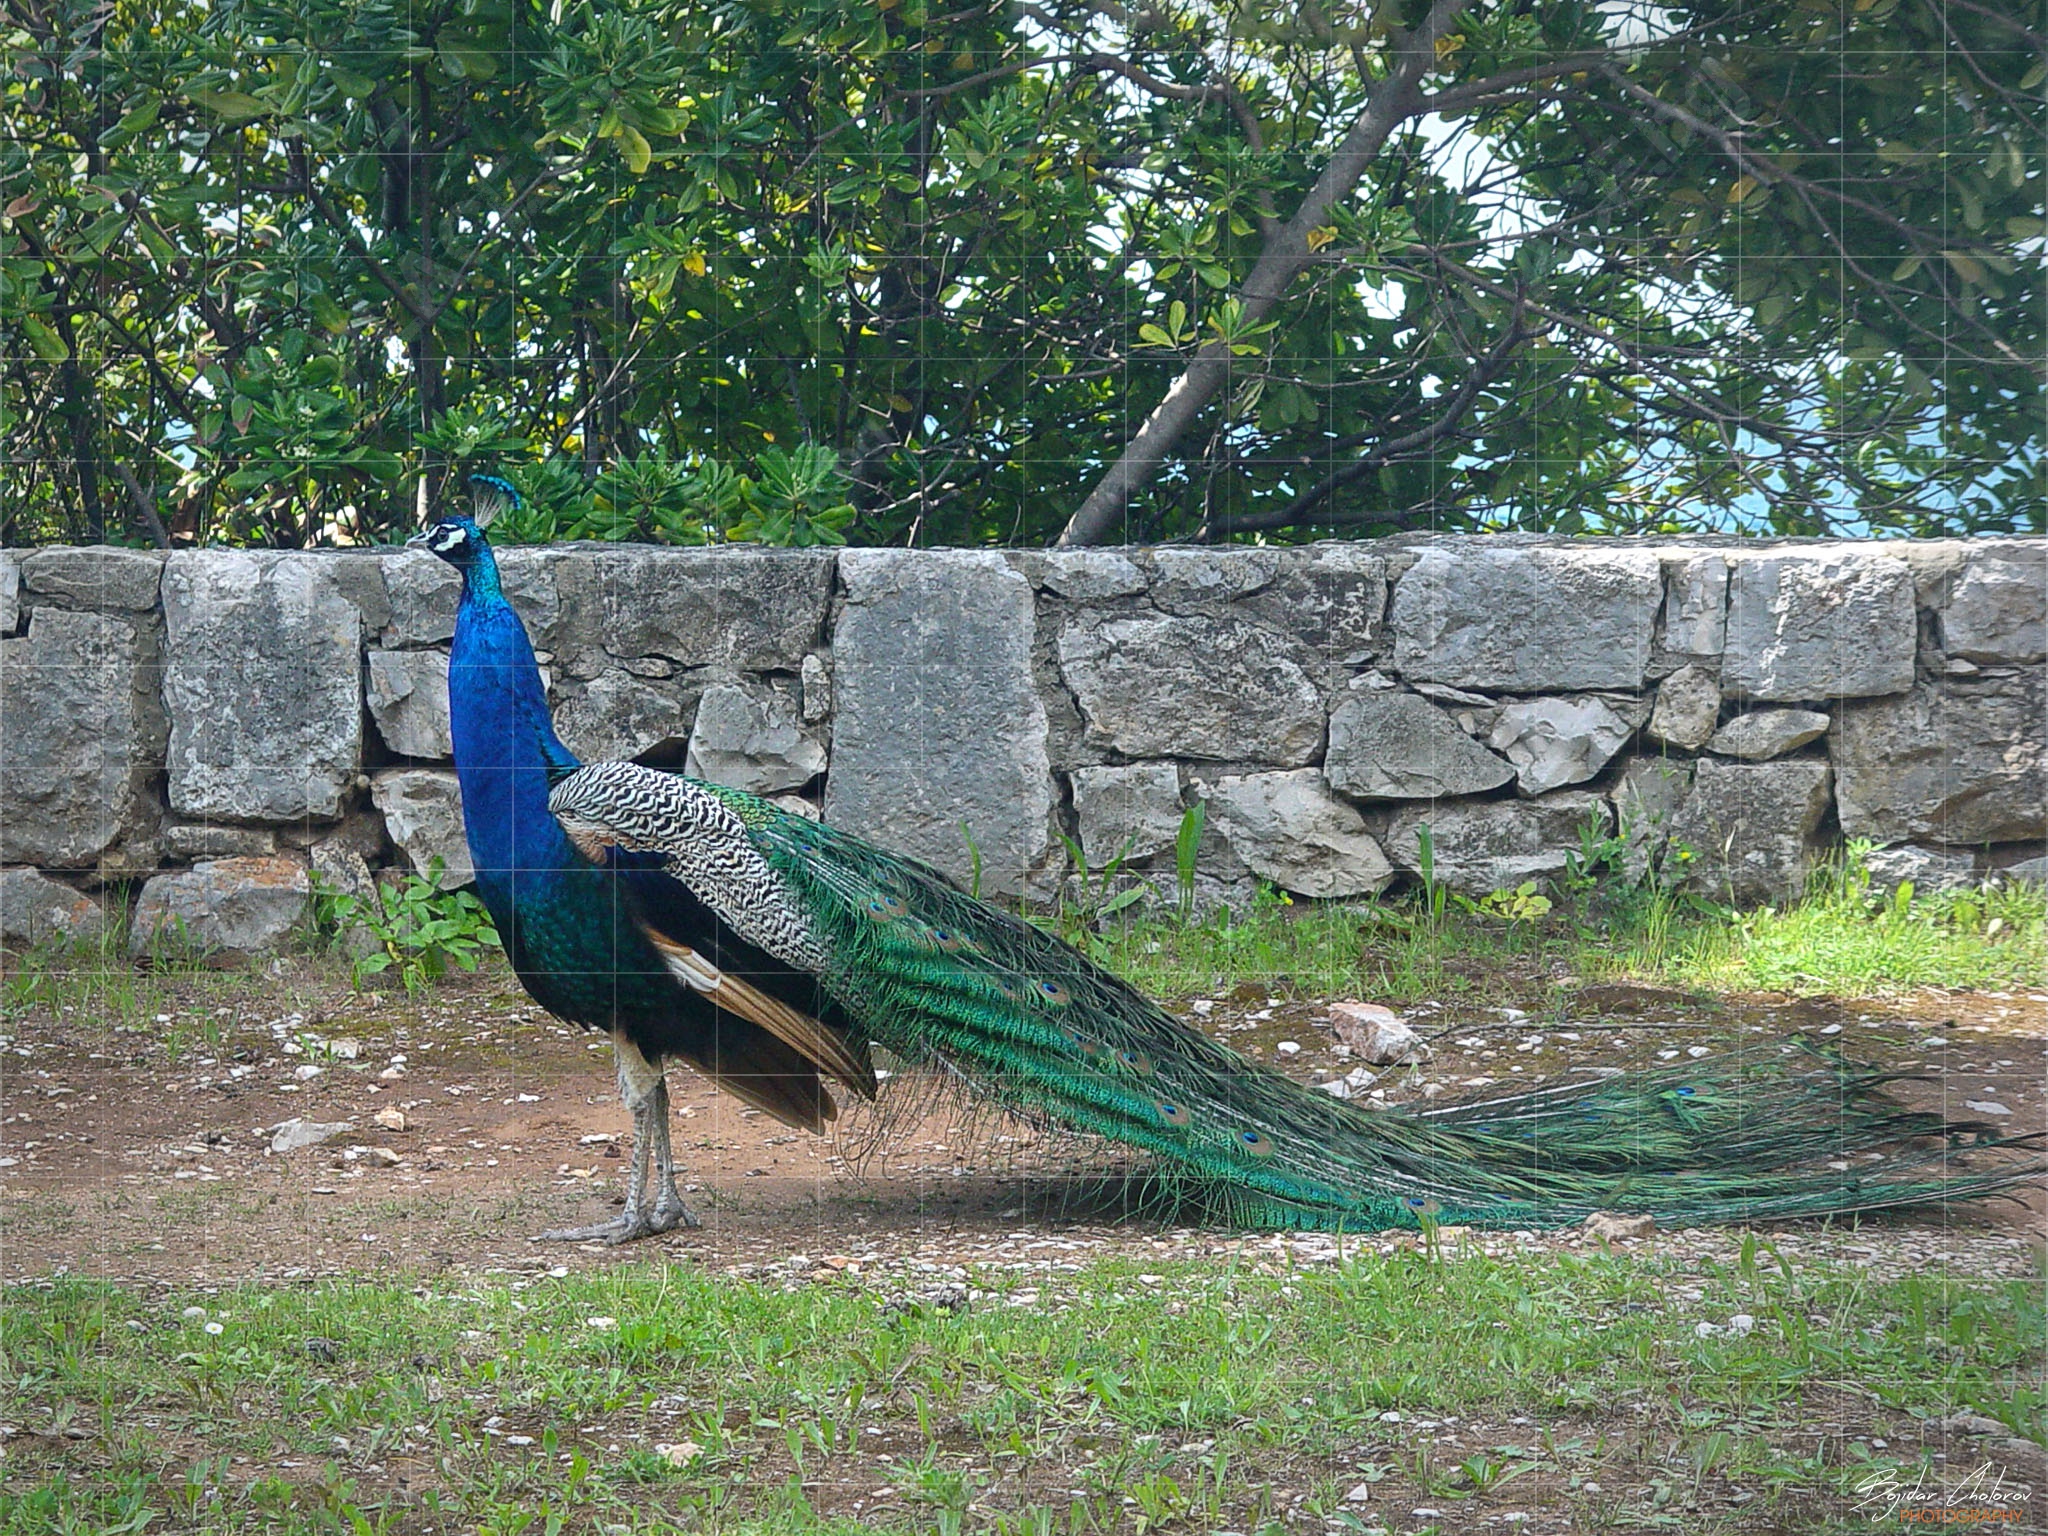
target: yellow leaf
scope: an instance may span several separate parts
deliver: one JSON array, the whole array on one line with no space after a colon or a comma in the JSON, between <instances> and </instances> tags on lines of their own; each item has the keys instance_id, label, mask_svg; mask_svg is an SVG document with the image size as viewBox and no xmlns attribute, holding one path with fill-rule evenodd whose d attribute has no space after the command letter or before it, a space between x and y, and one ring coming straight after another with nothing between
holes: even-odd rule
<instances>
[{"instance_id":1,"label":"yellow leaf","mask_svg":"<svg viewBox=\"0 0 2048 1536\"><path fill-rule=\"evenodd\" d=\"M768 443L774 443L776 439L774 432L767 430L762 430L762 436Z\"/></svg>"},{"instance_id":2,"label":"yellow leaf","mask_svg":"<svg viewBox=\"0 0 2048 1536\"><path fill-rule=\"evenodd\" d=\"M691 252L683 257L681 264L684 270L694 277L705 277L707 270L707 263L703 253Z\"/></svg>"},{"instance_id":3,"label":"yellow leaf","mask_svg":"<svg viewBox=\"0 0 2048 1536\"><path fill-rule=\"evenodd\" d=\"M1755 177L1745 174L1732 185L1727 194L1727 202L1732 205L1741 204L1756 188L1758 183Z\"/></svg>"},{"instance_id":4,"label":"yellow leaf","mask_svg":"<svg viewBox=\"0 0 2048 1536\"><path fill-rule=\"evenodd\" d=\"M911 412L914 408L913 402L901 394L891 394L888 398L888 403L892 411L902 414Z\"/></svg>"},{"instance_id":5,"label":"yellow leaf","mask_svg":"<svg viewBox=\"0 0 2048 1536\"><path fill-rule=\"evenodd\" d=\"M1465 40L1461 34L1450 34L1437 40L1434 48L1438 61L1447 60L1464 46Z\"/></svg>"},{"instance_id":6,"label":"yellow leaf","mask_svg":"<svg viewBox=\"0 0 2048 1536\"><path fill-rule=\"evenodd\" d=\"M1324 226L1309 230L1305 238L1311 252L1319 252L1337 239L1337 230L1331 226Z\"/></svg>"}]
</instances>

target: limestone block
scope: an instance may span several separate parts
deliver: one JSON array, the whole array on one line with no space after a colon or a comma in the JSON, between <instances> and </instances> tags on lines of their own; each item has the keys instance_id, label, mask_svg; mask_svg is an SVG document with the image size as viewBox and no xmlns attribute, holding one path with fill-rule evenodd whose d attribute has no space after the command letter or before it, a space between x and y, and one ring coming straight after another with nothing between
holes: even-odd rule
<instances>
[{"instance_id":1,"label":"limestone block","mask_svg":"<svg viewBox=\"0 0 2048 1536\"><path fill-rule=\"evenodd\" d=\"M399 651L371 650L367 658L367 695L370 712L389 750L402 757L445 760L452 756L447 654L439 651Z\"/></svg>"},{"instance_id":2,"label":"limestone block","mask_svg":"<svg viewBox=\"0 0 2048 1536\"><path fill-rule=\"evenodd\" d=\"M1997 545L1971 553L1941 615L1943 642L1947 655L1989 665L2038 664L2048 655L2048 545L2037 542L2018 545Z\"/></svg>"},{"instance_id":3,"label":"limestone block","mask_svg":"<svg viewBox=\"0 0 2048 1536\"><path fill-rule=\"evenodd\" d=\"M688 738L689 712L681 688L670 681L644 679L619 667L605 670L580 688L566 689L554 711L556 728L563 742L583 760L592 761L634 758L660 749L680 749Z\"/></svg>"},{"instance_id":4,"label":"limestone block","mask_svg":"<svg viewBox=\"0 0 2048 1536\"><path fill-rule=\"evenodd\" d=\"M1291 892L1312 897L1352 897L1376 893L1392 879L1393 867L1355 809L1332 793L1318 769L1297 770L1223 777L1205 788L1210 820L1252 871Z\"/></svg>"},{"instance_id":5,"label":"limestone block","mask_svg":"<svg viewBox=\"0 0 2048 1536\"><path fill-rule=\"evenodd\" d=\"M169 797L173 810L188 817L281 821L337 818L361 760L360 618L318 556L241 550L174 552L165 565L163 588L166 629L163 693L170 720Z\"/></svg>"},{"instance_id":6,"label":"limestone block","mask_svg":"<svg viewBox=\"0 0 2048 1536\"><path fill-rule=\"evenodd\" d=\"M404 851L417 874L427 875L436 856L443 862L442 888L451 889L471 883L475 877L463 825L459 782L452 771L425 769L395 769L376 774L371 787L372 802L384 815L387 833L394 844Z\"/></svg>"},{"instance_id":7,"label":"limestone block","mask_svg":"<svg viewBox=\"0 0 2048 1536\"><path fill-rule=\"evenodd\" d=\"M2029 882L2037 884L2048 883L2048 854L2020 860L2011 864L2000 867L1995 872L1995 877L2004 882Z\"/></svg>"},{"instance_id":8,"label":"limestone block","mask_svg":"<svg viewBox=\"0 0 2048 1536\"><path fill-rule=\"evenodd\" d=\"M1645 550L1467 546L1426 548L1394 588L1393 617L1397 665L1407 679L1522 692L1549 690L1640 687L1649 661L1656 612L1664 596L1657 556Z\"/></svg>"},{"instance_id":9,"label":"limestone block","mask_svg":"<svg viewBox=\"0 0 2048 1536\"><path fill-rule=\"evenodd\" d=\"M1595 777L1630 738L1636 725L1608 702L1597 698L1538 698L1516 701L1501 708L1488 743L1514 766L1520 791L1526 795L1538 795Z\"/></svg>"},{"instance_id":10,"label":"limestone block","mask_svg":"<svg viewBox=\"0 0 2048 1536\"><path fill-rule=\"evenodd\" d=\"M406 549L383 556L389 618L379 638L384 647L394 649L428 646L448 641L452 637L461 588L461 577L453 567L423 549Z\"/></svg>"},{"instance_id":11,"label":"limestone block","mask_svg":"<svg viewBox=\"0 0 2048 1536\"><path fill-rule=\"evenodd\" d=\"M1640 882L1665 853L1670 829L1690 789L1693 767L1688 760L1638 756L1624 764L1618 781L1610 792L1620 833L1628 841L1623 868L1629 880Z\"/></svg>"},{"instance_id":12,"label":"limestone block","mask_svg":"<svg viewBox=\"0 0 2048 1536\"><path fill-rule=\"evenodd\" d=\"M1515 776L1511 766L1475 741L1444 712L1417 694L1386 691L1353 685L1331 716L1325 771L1332 786L1347 793L1370 798L1427 798L1478 793L1498 787Z\"/></svg>"},{"instance_id":13,"label":"limestone block","mask_svg":"<svg viewBox=\"0 0 2048 1536\"><path fill-rule=\"evenodd\" d=\"M161 553L106 546L45 548L25 553L20 560L22 585L36 598L87 611L111 613L147 613L156 609L165 558Z\"/></svg>"},{"instance_id":14,"label":"limestone block","mask_svg":"<svg viewBox=\"0 0 2048 1536\"><path fill-rule=\"evenodd\" d=\"M1611 825L1611 808L1604 798L1588 791L1566 790L1529 800L1454 802L1408 808L1395 817L1385 837L1385 848L1398 866L1412 873L1420 873L1418 829L1425 824L1431 827L1436 877L1452 889L1476 896L1559 875L1566 869L1566 854L1575 854L1581 846L1581 829L1590 824L1603 836Z\"/></svg>"},{"instance_id":15,"label":"limestone block","mask_svg":"<svg viewBox=\"0 0 2048 1536\"><path fill-rule=\"evenodd\" d=\"M1151 552L1149 559L1155 574L1151 590L1154 603L1165 611L1184 614L1213 612L1217 606L1250 595L1268 586L1279 573L1285 551L1269 548L1237 547L1198 548L1167 546Z\"/></svg>"},{"instance_id":16,"label":"limestone block","mask_svg":"<svg viewBox=\"0 0 2048 1536\"><path fill-rule=\"evenodd\" d=\"M1699 750L1714 734L1722 700L1720 685L1713 672L1688 664L1669 675L1658 686L1656 701L1646 729L1651 739L1685 750Z\"/></svg>"},{"instance_id":17,"label":"limestone block","mask_svg":"<svg viewBox=\"0 0 2048 1536\"><path fill-rule=\"evenodd\" d=\"M603 624L604 646L616 656L660 655L681 665L795 671L822 635L833 581L834 556L829 552L736 545L713 549L666 549L640 546L601 550L590 557Z\"/></svg>"},{"instance_id":18,"label":"limestone block","mask_svg":"<svg viewBox=\"0 0 2048 1536\"><path fill-rule=\"evenodd\" d=\"M1710 897L1743 905L1797 897L1820 851L1815 835L1828 809L1833 774L1827 763L1807 758L1744 764L1709 758L1698 761L1690 794L1670 826L1671 841L1691 853L1689 883Z\"/></svg>"},{"instance_id":19,"label":"limestone block","mask_svg":"<svg viewBox=\"0 0 2048 1536\"><path fill-rule=\"evenodd\" d=\"M1782 550L1735 559L1729 581L1726 651L1721 670L1723 688L1766 701L1818 701L1902 693L1912 685L1917 637L1912 571L1905 561L1858 547L1810 550Z\"/></svg>"},{"instance_id":20,"label":"limestone block","mask_svg":"<svg viewBox=\"0 0 2048 1536\"><path fill-rule=\"evenodd\" d=\"M532 644L543 652L570 645L596 649L607 636L600 630L598 605L589 601L574 605L564 593L565 586L586 595L596 576L596 562L587 547L519 546L496 549L502 591L527 628Z\"/></svg>"},{"instance_id":21,"label":"limestone block","mask_svg":"<svg viewBox=\"0 0 2048 1536\"><path fill-rule=\"evenodd\" d=\"M1872 892L1888 896L1904 882L1910 882L1918 895L1973 888L1979 883L1974 856L1969 851L1915 846L1909 844L1871 850L1865 860Z\"/></svg>"},{"instance_id":22,"label":"limestone block","mask_svg":"<svg viewBox=\"0 0 2048 1536\"><path fill-rule=\"evenodd\" d=\"M258 953L276 948L306 915L312 888L306 869L292 858L276 856L201 861L187 870L157 875L145 884L135 910L130 941L131 950L139 955L159 943L211 952Z\"/></svg>"},{"instance_id":23,"label":"limestone block","mask_svg":"<svg viewBox=\"0 0 2048 1536\"><path fill-rule=\"evenodd\" d=\"M1197 616L1089 619L1068 624L1057 639L1060 671L1081 706L1087 743L1132 757L1178 757L1296 766L1311 762L1322 742L1324 723L1322 697L1308 676L1308 656L1296 642L1273 631L1234 619Z\"/></svg>"},{"instance_id":24,"label":"limestone block","mask_svg":"<svg viewBox=\"0 0 2048 1536\"><path fill-rule=\"evenodd\" d=\"M1047 742L1047 716L1033 684L1034 598L1028 581L994 552L859 549L838 556L847 602L833 638L834 712L825 820L966 879L973 864L966 836L980 852L984 892L1015 895L1047 857L1054 792Z\"/></svg>"},{"instance_id":25,"label":"limestone block","mask_svg":"<svg viewBox=\"0 0 2048 1536\"><path fill-rule=\"evenodd\" d=\"M1174 846L1183 817L1178 770L1170 762L1076 768L1072 775L1073 799L1079 825L1079 839L1090 870L1099 870L1121 856L1127 862L1140 861Z\"/></svg>"},{"instance_id":26,"label":"limestone block","mask_svg":"<svg viewBox=\"0 0 2048 1536\"><path fill-rule=\"evenodd\" d=\"M802 788L827 769L825 746L802 726L798 705L790 689L757 684L721 683L709 687L701 697L688 743L685 770L688 775L758 794L770 794Z\"/></svg>"},{"instance_id":27,"label":"limestone block","mask_svg":"<svg viewBox=\"0 0 2048 1536\"><path fill-rule=\"evenodd\" d=\"M1941 679L1939 683L1917 685L1909 694L1844 706L1829 742L1839 779L1838 802L1843 834L1883 842L1910 840L1962 844L2040 840L2048 830L2048 706L2041 669L2029 668L2012 673Z\"/></svg>"},{"instance_id":28,"label":"limestone block","mask_svg":"<svg viewBox=\"0 0 2048 1536\"><path fill-rule=\"evenodd\" d=\"M1728 571L1726 559L1717 554L1690 554L1669 561L1667 587L1663 613L1665 651L1675 656L1698 660L1719 659L1725 644Z\"/></svg>"},{"instance_id":29,"label":"limestone block","mask_svg":"<svg viewBox=\"0 0 2048 1536\"><path fill-rule=\"evenodd\" d=\"M1276 551L1281 558L1272 580L1236 604L1236 610L1296 638L1328 661L1347 665L1362 661L1384 648L1388 577L1385 557L1356 545L1330 544Z\"/></svg>"},{"instance_id":30,"label":"limestone block","mask_svg":"<svg viewBox=\"0 0 2048 1536\"><path fill-rule=\"evenodd\" d=\"M1817 739L1827 731L1829 717L1813 710L1778 708L1752 711L1735 718L1719 729L1707 744L1707 750L1721 755L1756 761L1778 757Z\"/></svg>"},{"instance_id":31,"label":"limestone block","mask_svg":"<svg viewBox=\"0 0 2048 1536\"><path fill-rule=\"evenodd\" d=\"M161 738L161 715L153 697L141 638L129 621L110 616L43 606L32 611L26 635L0 641L0 860L66 869L94 868L118 845L153 828L158 813L149 784Z\"/></svg>"},{"instance_id":32,"label":"limestone block","mask_svg":"<svg viewBox=\"0 0 2048 1536\"><path fill-rule=\"evenodd\" d=\"M0 550L0 635L11 635L19 622L20 560L17 552L10 550Z\"/></svg>"},{"instance_id":33,"label":"limestone block","mask_svg":"<svg viewBox=\"0 0 2048 1536\"><path fill-rule=\"evenodd\" d=\"M801 701L801 718L804 724L816 724L825 720L832 711L832 695L831 672L828 660L819 653L805 655L800 666L799 680Z\"/></svg>"},{"instance_id":34,"label":"limestone block","mask_svg":"<svg viewBox=\"0 0 2048 1536\"><path fill-rule=\"evenodd\" d=\"M163 831L166 850L175 857L191 859L208 858L267 856L277 852L276 832L268 828L209 823L168 824Z\"/></svg>"},{"instance_id":35,"label":"limestone block","mask_svg":"<svg viewBox=\"0 0 2048 1536\"><path fill-rule=\"evenodd\" d=\"M1146 575L1129 557L1113 550L1085 549L1056 549L1043 554L1040 579L1045 590L1075 603L1090 604L1143 593L1148 585Z\"/></svg>"},{"instance_id":36,"label":"limestone block","mask_svg":"<svg viewBox=\"0 0 2048 1536\"><path fill-rule=\"evenodd\" d=\"M15 943L34 944L87 938L97 933L104 919L101 903L35 869L24 867L0 870L0 939Z\"/></svg>"}]
</instances>

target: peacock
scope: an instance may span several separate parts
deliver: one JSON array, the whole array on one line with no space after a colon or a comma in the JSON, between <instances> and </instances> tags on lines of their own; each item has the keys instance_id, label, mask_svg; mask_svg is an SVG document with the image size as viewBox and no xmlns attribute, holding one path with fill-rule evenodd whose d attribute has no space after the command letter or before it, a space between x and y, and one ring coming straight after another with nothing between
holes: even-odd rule
<instances>
[{"instance_id":1,"label":"peacock","mask_svg":"<svg viewBox=\"0 0 2048 1536\"><path fill-rule=\"evenodd\" d=\"M1890 1076L1828 1054L1770 1067L1693 1062L1408 1110L1344 1101L1253 1063L1200 1033L1054 935L964 892L938 871L750 794L623 761L581 765L555 735L532 645L503 591L485 528L496 511L519 503L509 482L477 475L474 514L444 517L415 538L463 576L449 675L453 745L477 887L523 987L554 1016L610 1033L634 1139L624 1208L615 1220L542 1236L619 1243L697 1223L676 1189L663 1066L679 1058L784 1124L818 1133L838 1114L835 1093L876 1097L875 1049L936 1069L981 1098L1035 1121L1149 1153L1161 1207L1240 1227L1361 1231L1426 1225L1556 1228L1598 1211L1652 1214L1662 1225L1822 1216L1985 1196L2040 1178L2038 1159L2001 1156L1965 1171L1945 1159L1965 1146L2007 1153L2038 1141L1903 1108L1882 1092Z\"/></svg>"}]
</instances>

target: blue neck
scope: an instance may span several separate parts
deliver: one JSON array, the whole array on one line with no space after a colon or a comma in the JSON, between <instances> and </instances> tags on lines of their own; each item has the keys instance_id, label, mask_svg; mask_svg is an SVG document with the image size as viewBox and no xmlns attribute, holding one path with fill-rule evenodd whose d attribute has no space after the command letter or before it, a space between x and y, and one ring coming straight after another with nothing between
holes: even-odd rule
<instances>
[{"instance_id":1,"label":"blue neck","mask_svg":"<svg viewBox=\"0 0 2048 1536\"><path fill-rule=\"evenodd\" d=\"M535 656L523 624L504 596L493 555L486 544L463 569L464 584L450 659L450 706L454 756L463 799L465 829L481 896L503 928L508 925L517 885L532 886L533 880L583 863L548 810L549 774L575 768L577 761L555 735Z\"/></svg>"}]
</instances>

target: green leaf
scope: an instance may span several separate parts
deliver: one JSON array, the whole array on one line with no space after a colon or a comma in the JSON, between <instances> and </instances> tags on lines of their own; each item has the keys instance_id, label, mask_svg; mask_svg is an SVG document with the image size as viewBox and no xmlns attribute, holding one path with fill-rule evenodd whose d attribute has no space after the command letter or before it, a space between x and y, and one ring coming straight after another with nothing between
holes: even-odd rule
<instances>
[{"instance_id":1,"label":"green leaf","mask_svg":"<svg viewBox=\"0 0 2048 1536\"><path fill-rule=\"evenodd\" d=\"M39 357L48 362L62 362L70 358L70 349L58 332L35 315L22 315L20 319L20 324L32 347Z\"/></svg>"},{"instance_id":2,"label":"green leaf","mask_svg":"<svg viewBox=\"0 0 2048 1536\"><path fill-rule=\"evenodd\" d=\"M231 123L240 123L267 115L273 111L271 105L258 97L245 92L231 90L221 91L201 88L188 92L188 98L207 111Z\"/></svg>"}]
</instances>

